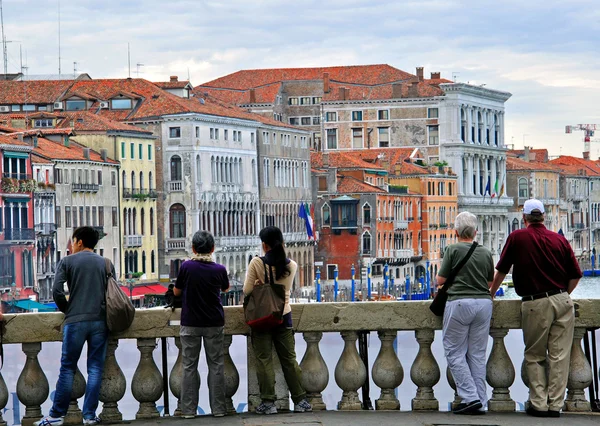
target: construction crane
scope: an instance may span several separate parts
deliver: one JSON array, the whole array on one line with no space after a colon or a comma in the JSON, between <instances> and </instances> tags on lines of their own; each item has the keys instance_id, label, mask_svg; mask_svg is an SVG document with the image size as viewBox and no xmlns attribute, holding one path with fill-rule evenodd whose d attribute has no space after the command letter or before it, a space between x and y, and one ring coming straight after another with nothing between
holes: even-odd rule
<instances>
[{"instance_id":1,"label":"construction crane","mask_svg":"<svg viewBox=\"0 0 600 426\"><path fill-rule=\"evenodd\" d=\"M579 124L575 125L567 125L565 129L567 134L571 134L575 130L584 131L584 156L586 156L586 152L588 157L591 150L590 147L591 142L600 142L600 141L596 140L591 141L594 136L596 130L600 130L600 124Z\"/></svg>"}]
</instances>

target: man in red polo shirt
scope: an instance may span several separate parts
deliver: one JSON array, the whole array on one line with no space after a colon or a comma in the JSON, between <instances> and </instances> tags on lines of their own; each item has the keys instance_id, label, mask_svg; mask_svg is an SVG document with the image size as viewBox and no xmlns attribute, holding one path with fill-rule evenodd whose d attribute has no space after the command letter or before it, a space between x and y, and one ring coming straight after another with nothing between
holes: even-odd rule
<instances>
[{"instance_id":1,"label":"man in red polo shirt","mask_svg":"<svg viewBox=\"0 0 600 426\"><path fill-rule=\"evenodd\" d=\"M522 297L521 316L525 350L524 355L527 375L529 380L529 404L527 414L538 417L560 417L560 411L563 406L569 370L570 354L574 330L574 309L570 294L578 284L582 274L569 243L564 237L547 229L544 225L544 206L539 200L531 199L525 202L523 210L523 218L527 228L512 232L508 238L496 267L497 271L490 291L493 296L509 271L513 266L513 280L516 293ZM546 377L546 367L550 373Z\"/></svg>"}]
</instances>

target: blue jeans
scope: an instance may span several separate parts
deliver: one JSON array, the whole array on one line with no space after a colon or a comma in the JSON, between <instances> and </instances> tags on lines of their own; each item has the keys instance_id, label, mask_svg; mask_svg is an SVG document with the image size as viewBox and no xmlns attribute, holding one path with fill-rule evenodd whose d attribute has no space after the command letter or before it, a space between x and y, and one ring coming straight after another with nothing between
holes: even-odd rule
<instances>
[{"instance_id":1,"label":"blue jeans","mask_svg":"<svg viewBox=\"0 0 600 426\"><path fill-rule=\"evenodd\" d=\"M63 330L63 339L60 374L57 382L55 395L52 408L49 414L53 417L62 417L66 415L70 403L73 383L78 361L85 342L88 346L87 367L88 376L83 407L83 419L95 419L98 405L108 338L108 330L105 321L86 321L66 324Z\"/></svg>"}]
</instances>

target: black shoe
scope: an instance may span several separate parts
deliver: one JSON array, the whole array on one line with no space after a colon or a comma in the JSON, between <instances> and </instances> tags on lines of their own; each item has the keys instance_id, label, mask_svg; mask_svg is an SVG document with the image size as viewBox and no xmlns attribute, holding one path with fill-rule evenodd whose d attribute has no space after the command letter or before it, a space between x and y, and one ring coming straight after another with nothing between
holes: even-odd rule
<instances>
[{"instance_id":1,"label":"black shoe","mask_svg":"<svg viewBox=\"0 0 600 426\"><path fill-rule=\"evenodd\" d=\"M549 412L547 411L541 411L536 409L531 406L529 406L526 410L526 414L535 417L549 417Z\"/></svg>"},{"instance_id":2,"label":"black shoe","mask_svg":"<svg viewBox=\"0 0 600 426\"><path fill-rule=\"evenodd\" d=\"M454 414L474 414L472 413L478 411L482 408L482 404L479 399L468 403L461 403L459 404L452 410Z\"/></svg>"},{"instance_id":3,"label":"black shoe","mask_svg":"<svg viewBox=\"0 0 600 426\"><path fill-rule=\"evenodd\" d=\"M550 410L548 412L548 417L555 418L559 418L561 415L560 411Z\"/></svg>"}]
</instances>

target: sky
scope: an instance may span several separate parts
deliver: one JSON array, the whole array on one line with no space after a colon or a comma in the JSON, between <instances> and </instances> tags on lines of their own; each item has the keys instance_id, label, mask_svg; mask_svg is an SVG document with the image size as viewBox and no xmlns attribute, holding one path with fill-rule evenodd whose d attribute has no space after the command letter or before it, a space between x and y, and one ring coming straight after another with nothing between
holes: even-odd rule
<instances>
[{"instance_id":1,"label":"sky","mask_svg":"<svg viewBox=\"0 0 600 426\"><path fill-rule=\"evenodd\" d=\"M600 2L596 0L543 1L533 0L457 1L453 0L389 1L365 0L229 0L225 2L194 0L60 0L61 55L62 73L73 73L73 62L77 62L77 72L86 72L94 78L121 78L129 75L127 48L129 42L131 55L131 75L154 81L166 81L171 74L197 85L240 69L346 65L386 63L413 74L417 66L425 66L425 74L438 70L446 78L510 92L512 96L506 104L505 142L519 149L524 145L548 148L551 155L580 155L583 150L583 132L565 134L565 125L600 123L600 56L597 51L600 40ZM29 74L58 74L58 22L59 0L3 0L4 25L8 49L8 72L20 71L20 47ZM600 134L599 130L591 149L592 159L600 158Z\"/></svg>"}]
</instances>

